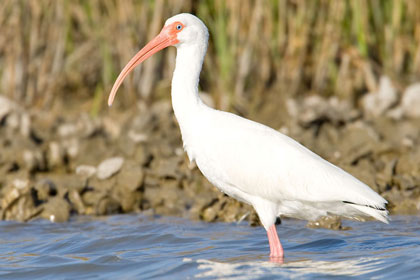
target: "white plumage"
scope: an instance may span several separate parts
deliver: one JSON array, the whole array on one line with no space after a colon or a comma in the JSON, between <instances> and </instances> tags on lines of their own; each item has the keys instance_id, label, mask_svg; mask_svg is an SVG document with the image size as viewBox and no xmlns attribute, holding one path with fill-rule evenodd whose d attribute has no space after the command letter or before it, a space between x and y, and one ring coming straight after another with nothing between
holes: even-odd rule
<instances>
[{"instance_id":1,"label":"white plumage","mask_svg":"<svg viewBox=\"0 0 420 280\"><path fill-rule=\"evenodd\" d=\"M251 204L257 212L263 225L268 233L272 256L283 257L283 250L280 243L276 244L277 235L274 225L277 216L285 216L310 220L332 214L354 219L371 217L387 223L386 201L366 185L346 172L323 159L294 140L268 127L233 114L213 109L205 105L198 96L198 82L203 60L207 49L208 31L202 21L190 14L181 14L168 19L160 34L136 55L128 64L117 79L110 96L109 105L113 101L115 94L123 79L132 69L154 53L170 45L175 45L177 49L176 65L172 83L172 100L174 112L179 123L185 149L191 161L195 161L198 167L207 179L222 191L238 200Z\"/></svg>"},{"instance_id":2,"label":"white plumage","mask_svg":"<svg viewBox=\"0 0 420 280\"><path fill-rule=\"evenodd\" d=\"M276 216L282 215L296 218L312 220L324 215L333 214L351 218L372 216L386 223L386 211L372 208L384 209L386 201L367 186L346 172L326 161L292 139L272 129L262 125L231 114L210 109L201 104L203 113L196 117L197 125L188 131L192 131L191 139L185 148L193 158L204 175L215 185L227 194L254 206L265 228L273 224ZM350 204L342 201L354 203Z\"/></svg>"}]
</instances>

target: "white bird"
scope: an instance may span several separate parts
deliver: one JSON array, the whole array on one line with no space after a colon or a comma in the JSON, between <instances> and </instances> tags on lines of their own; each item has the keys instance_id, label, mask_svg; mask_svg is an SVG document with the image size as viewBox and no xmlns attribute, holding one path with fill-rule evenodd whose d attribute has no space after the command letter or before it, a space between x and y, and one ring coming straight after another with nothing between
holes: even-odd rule
<instances>
[{"instance_id":1,"label":"white bird","mask_svg":"<svg viewBox=\"0 0 420 280\"><path fill-rule=\"evenodd\" d=\"M183 13L169 18L160 33L133 57L124 68L118 77L111 91L108 102L110 107L114 99L116 92L126 76L138 65L153 54L169 46L177 47L176 65L172 81L172 101L173 109L181 131L184 147L190 161L194 161L205 177L221 191L241 201L253 206L267 232L271 257L283 258L284 252L276 231L275 222L277 217L284 216L308 220L314 220L322 216L335 215L352 219L371 217L388 224L386 207L387 201L358 179L322 158L291 138L269 127L233 114L208 107L201 100L198 94L199 77L208 43L208 30L200 19L190 14Z\"/></svg>"}]
</instances>

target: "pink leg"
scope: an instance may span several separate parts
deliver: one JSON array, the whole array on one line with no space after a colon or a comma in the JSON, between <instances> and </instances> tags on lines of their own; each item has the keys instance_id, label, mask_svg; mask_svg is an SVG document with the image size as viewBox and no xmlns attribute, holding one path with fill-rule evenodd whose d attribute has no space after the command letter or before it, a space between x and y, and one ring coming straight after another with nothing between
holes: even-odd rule
<instances>
[{"instance_id":1,"label":"pink leg","mask_svg":"<svg viewBox=\"0 0 420 280\"><path fill-rule=\"evenodd\" d=\"M283 248L278 237L278 234L277 234L275 225L273 224L269 229L267 232L270 248L270 257L281 258L283 258L284 257L284 253Z\"/></svg>"}]
</instances>

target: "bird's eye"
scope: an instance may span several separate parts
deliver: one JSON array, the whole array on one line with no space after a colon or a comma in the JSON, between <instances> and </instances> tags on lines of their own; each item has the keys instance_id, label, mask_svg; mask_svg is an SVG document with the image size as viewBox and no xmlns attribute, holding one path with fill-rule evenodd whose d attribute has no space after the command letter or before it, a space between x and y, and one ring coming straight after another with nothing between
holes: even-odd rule
<instances>
[{"instance_id":1,"label":"bird's eye","mask_svg":"<svg viewBox=\"0 0 420 280\"><path fill-rule=\"evenodd\" d=\"M180 24L176 25L176 29L179 30L183 29L182 28L182 26L183 25Z\"/></svg>"}]
</instances>

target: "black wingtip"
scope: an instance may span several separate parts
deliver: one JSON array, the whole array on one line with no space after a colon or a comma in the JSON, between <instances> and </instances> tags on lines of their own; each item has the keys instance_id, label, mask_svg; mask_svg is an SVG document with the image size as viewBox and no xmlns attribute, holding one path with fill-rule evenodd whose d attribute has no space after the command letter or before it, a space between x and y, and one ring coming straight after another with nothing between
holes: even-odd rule
<instances>
[{"instance_id":1,"label":"black wingtip","mask_svg":"<svg viewBox=\"0 0 420 280\"><path fill-rule=\"evenodd\" d=\"M370 205L365 205L352 202L348 201L342 201L343 203L357 205L368 207L376 210L382 211L386 211L386 208ZM385 205L387 204L386 202Z\"/></svg>"}]
</instances>

